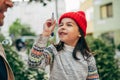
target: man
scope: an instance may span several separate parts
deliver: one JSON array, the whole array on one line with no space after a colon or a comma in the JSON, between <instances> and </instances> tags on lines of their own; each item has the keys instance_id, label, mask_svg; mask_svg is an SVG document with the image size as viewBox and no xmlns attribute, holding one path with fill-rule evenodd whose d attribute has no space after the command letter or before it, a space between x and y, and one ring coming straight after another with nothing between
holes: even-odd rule
<instances>
[{"instance_id":1,"label":"man","mask_svg":"<svg viewBox=\"0 0 120 80\"><path fill-rule=\"evenodd\" d=\"M4 50L0 42L0 80L14 80L14 76L12 71L6 58ZM11 0L0 0L0 27L3 25L4 21L4 16L5 18L4 12L5 12L8 10L6 9L13 6L13 4Z\"/></svg>"}]
</instances>

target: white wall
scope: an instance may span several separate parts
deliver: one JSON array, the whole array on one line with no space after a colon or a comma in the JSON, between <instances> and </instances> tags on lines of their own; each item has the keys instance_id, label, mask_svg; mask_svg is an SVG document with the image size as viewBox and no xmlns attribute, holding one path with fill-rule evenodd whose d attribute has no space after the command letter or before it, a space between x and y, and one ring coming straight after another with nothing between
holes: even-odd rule
<instances>
[{"instance_id":1,"label":"white wall","mask_svg":"<svg viewBox=\"0 0 120 80\"><path fill-rule=\"evenodd\" d=\"M6 37L8 34L8 30L9 24L10 26L13 22L14 21L18 18L20 18L22 23L25 23L30 25L32 29L32 30L36 32L36 34L40 34L41 33L43 28L43 24L46 19L51 18L51 15L53 11L56 15L55 6L55 2L53 1L49 3L49 1L47 5L47 6L42 7L44 6L40 3L34 3L36 2L30 3L28 6L28 4L24 2L20 2L17 4L16 2L16 4L13 8L9 9L8 10L5 14L6 16L4 20L4 24L5 23L2 28L2 33L4 33ZM63 9L60 9L60 12L58 8L58 13L61 14L63 10L64 13L65 11L65 4L63 0L62 0L58 1L58 7L59 6L61 6L59 7ZM60 4L59 3L61 3L62 1L62 5ZM61 7L62 6L64 7Z\"/></svg>"}]
</instances>

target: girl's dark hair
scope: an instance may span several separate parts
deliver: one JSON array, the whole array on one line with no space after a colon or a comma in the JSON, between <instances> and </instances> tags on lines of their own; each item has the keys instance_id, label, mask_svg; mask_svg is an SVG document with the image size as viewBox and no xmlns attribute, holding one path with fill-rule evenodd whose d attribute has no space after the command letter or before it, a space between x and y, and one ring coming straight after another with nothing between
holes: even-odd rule
<instances>
[{"instance_id":1,"label":"girl's dark hair","mask_svg":"<svg viewBox=\"0 0 120 80\"><path fill-rule=\"evenodd\" d=\"M78 41L73 51L72 55L73 55L73 57L75 60L81 60L77 56L77 52L80 51L85 60L86 59L87 60L87 58L89 58L91 56L91 53L84 36L83 31L79 28L79 32L80 32L81 36ZM64 42L60 41L57 45L54 45L56 47L57 51L63 50L63 47L64 47ZM88 57L86 58L86 57Z\"/></svg>"}]
</instances>

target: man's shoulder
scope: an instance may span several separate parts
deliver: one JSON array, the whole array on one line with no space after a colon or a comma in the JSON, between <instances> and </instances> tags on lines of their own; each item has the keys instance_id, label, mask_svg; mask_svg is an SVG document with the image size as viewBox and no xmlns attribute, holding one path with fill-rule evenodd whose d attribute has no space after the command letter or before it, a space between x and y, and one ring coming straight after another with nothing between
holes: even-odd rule
<instances>
[{"instance_id":1,"label":"man's shoulder","mask_svg":"<svg viewBox=\"0 0 120 80\"><path fill-rule=\"evenodd\" d=\"M1 56L6 59L6 58L5 54L4 49L1 43L0 44L0 56Z\"/></svg>"}]
</instances>

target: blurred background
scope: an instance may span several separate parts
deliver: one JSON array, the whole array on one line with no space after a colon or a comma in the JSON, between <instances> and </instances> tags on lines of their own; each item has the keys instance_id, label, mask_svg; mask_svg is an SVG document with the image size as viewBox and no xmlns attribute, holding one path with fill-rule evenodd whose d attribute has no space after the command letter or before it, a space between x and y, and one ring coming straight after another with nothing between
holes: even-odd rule
<instances>
[{"instance_id":1,"label":"blurred background","mask_svg":"<svg viewBox=\"0 0 120 80\"><path fill-rule=\"evenodd\" d=\"M46 73L49 72L49 65L45 72L39 69L32 69L28 68L27 63L27 61L28 55L33 44L38 35L42 32L43 26L44 21L52 16L52 13L54 13L55 19L58 20L60 15L65 12L72 11L76 11L80 10L85 11L87 20L87 34L86 38L90 48L94 55L96 59L96 63L100 77L100 80L120 80L120 21L120 9L119 11L120 5L120 0L12 0L14 4L14 7L10 9L7 10L9 11L5 13L6 16L4 20L4 24L2 28L0 28L0 40L5 48L7 58L12 68L15 75L16 80L48 80L49 76L50 75ZM56 28L53 35L49 38L48 45L51 43L57 43L59 40L56 31L57 33L57 28Z\"/></svg>"}]
</instances>

